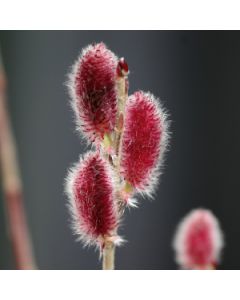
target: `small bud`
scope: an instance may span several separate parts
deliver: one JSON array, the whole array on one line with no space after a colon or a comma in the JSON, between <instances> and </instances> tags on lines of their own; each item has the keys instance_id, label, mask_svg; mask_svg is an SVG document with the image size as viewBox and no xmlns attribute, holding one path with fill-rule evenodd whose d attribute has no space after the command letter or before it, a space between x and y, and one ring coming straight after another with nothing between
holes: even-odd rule
<instances>
[{"instance_id":1,"label":"small bud","mask_svg":"<svg viewBox=\"0 0 240 300\"><path fill-rule=\"evenodd\" d=\"M128 75L129 70L128 65L124 58L122 58L124 57L120 58L117 66L117 74L120 78L121 77Z\"/></svg>"},{"instance_id":2,"label":"small bud","mask_svg":"<svg viewBox=\"0 0 240 300\"><path fill-rule=\"evenodd\" d=\"M224 245L223 239L223 235L220 228L217 218L208 210L202 209L197 209L192 211L183 219L178 227L175 235L174 240L173 246L176 252L176 261L182 268L187 269L213 269L219 263L220 255L222 249Z\"/></svg>"},{"instance_id":3,"label":"small bud","mask_svg":"<svg viewBox=\"0 0 240 300\"><path fill-rule=\"evenodd\" d=\"M159 174L159 166L161 165L166 147L168 137L166 115L163 109L159 106L157 101L153 95L140 91L129 97L126 106L126 111L122 141L122 149L120 166L121 168L121 173L128 185L132 189L127 188L127 190L137 189L138 191L151 193Z\"/></svg>"},{"instance_id":4,"label":"small bud","mask_svg":"<svg viewBox=\"0 0 240 300\"><path fill-rule=\"evenodd\" d=\"M109 133L114 129L116 121L117 104L116 79L117 57L102 43L91 45L84 49L79 58L74 65L72 73L70 74L69 87L72 100L72 106L75 112L78 127L90 141L101 141L105 133Z\"/></svg>"},{"instance_id":5,"label":"small bud","mask_svg":"<svg viewBox=\"0 0 240 300\"><path fill-rule=\"evenodd\" d=\"M75 233L80 235L80 238L86 243L94 243L100 245L104 241L105 237L115 236L118 224L118 220L117 209L114 200L114 191L111 172L105 160L101 158L99 153L88 152L70 171L66 180L66 189L69 199L70 207L73 217L73 226Z\"/></svg>"}]
</instances>

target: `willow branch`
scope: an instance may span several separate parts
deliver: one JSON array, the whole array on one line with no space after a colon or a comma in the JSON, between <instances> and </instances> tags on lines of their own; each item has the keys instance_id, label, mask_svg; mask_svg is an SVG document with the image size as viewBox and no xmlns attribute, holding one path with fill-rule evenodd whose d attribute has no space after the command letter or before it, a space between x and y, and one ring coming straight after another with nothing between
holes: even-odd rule
<instances>
[{"instance_id":1,"label":"willow branch","mask_svg":"<svg viewBox=\"0 0 240 300\"><path fill-rule=\"evenodd\" d=\"M35 269L35 265L29 233L27 225L23 202L22 186L17 158L16 147L14 138L12 132L8 112L7 114L6 91L6 79L3 67L0 60L0 163L4 196L8 223L9 227L9 234L12 245L16 263L16 269Z\"/></svg>"},{"instance_id":2,"label":"willow branch","mask_svg":"<svg viewBox=\"0 0 240 300\"><path fill-rule=\"evenodd\" d=\"M115 130L113 134L113 148L114 158L110 157L111 162L117 178L119 184L117 185L120 186L121 184L120 166L121 156L122 134L124 124L125 110L125 106L127 99L128 95L128 91L127 78L128 72L126 72L122 69L120 75L119 73L116 80L117 86L118 110L117 115L116 126ZM114 268L115 245L113 241L111 241L111 237L107 237L103 249L103 270L113 270ZM119 216L123 214L125 208L125 204L119 196L119 199L116 199L118 206L118 210ZM117 191L117 195L120 196L120 191ZM114 232L113 235L117 235Z\"/></svg>"}]
</instances>

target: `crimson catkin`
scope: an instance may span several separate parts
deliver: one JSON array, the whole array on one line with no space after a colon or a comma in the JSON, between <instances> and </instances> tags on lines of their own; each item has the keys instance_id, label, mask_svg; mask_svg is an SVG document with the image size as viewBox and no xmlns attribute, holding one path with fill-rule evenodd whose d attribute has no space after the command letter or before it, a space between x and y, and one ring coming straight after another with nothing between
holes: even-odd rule
<instances>
[{"instance_id":1,"label":"crimson catkin","mask_svg":"<svg viewBox=\"0 0 240 300\"><path fill-rule=\"evenodd\" d=\"M85 243L98 243L106 236L110 236L115 233L118 225L118 218L114 194L113 177L109 168L105 160L101 157L99 153L89 152L69 171L66 181L66 189L69 199L70 206L74 221L73 226L75 231Z\"/></svg>"},{"instance_id":2,"label":"crimson catkin","mask_svg":"<svg viewBox=\"0 0 240 300\"><path fill-rule=\"evenodd\" d=\"M116 122L117 104L116 79L117 67L117 57L106 47L104 43L100 43L91 45L85 48L76 62L69 77L70 79L68 84L72 101L71 103L75 113L77 125L80 130L88 140L97 142L101 141L105 133L110 133L114 128Z\"/></svg>"},{"instance_id":3,"label":"crimson catkin","mask_svg":"<svg viewBox=\"0 0 240 300\"><path fill-rule=\"evenodd\" d=\"M152 94L139 91L130 96L126 105L126 112L122 142L121 157L121 173L125 180L138 191L151 193L159 175L159 168L162 163L164 153L166 149L168 137L168 124L166 120L166 115L164 111L160 106L159 102Z\"/></svg>"},{"instance_id":4,"label":"crimson catkin","mask_svg":"<svg viewBox=\"0 0 240 300\"><path fill-rule=\"evenodd\" d=\"M174 240L174 248L176 252L176 261L182 268L187 269L209 269L215 267L219 262L220 258L220 254L223 247L223 235L220 228L219 223L217 219L209 210L203 209L195 209L188 214L181 222L177 229L176 234Z\"/></svg>"}]
</instances>

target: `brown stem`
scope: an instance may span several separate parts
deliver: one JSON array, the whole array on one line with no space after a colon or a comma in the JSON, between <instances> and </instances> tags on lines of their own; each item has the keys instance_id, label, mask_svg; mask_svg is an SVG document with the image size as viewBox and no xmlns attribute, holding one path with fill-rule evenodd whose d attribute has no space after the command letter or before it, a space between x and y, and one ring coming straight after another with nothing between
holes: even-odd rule
<instances>
[{"instance_id":1,"label":"brown stem","mask_svg":"<svg viewBox=\"0 0 240 300\"><path fill-rule=\"evenodd\" d=\"M123 127L124 123L125 107L126 102L128 93L126 81L127 79L127 73L122 73L122 75L117 77L116 81L117 83L118 108L117 119L116 124L117 124L114 132L112 136L113 149L115 154L115 159L113 160L111 156L105 153L106 157L108 157L111 164L115 172L118 182L119 187L121 183L120 167L122 136ZM114 242L110 240L104 243L103 252L103 270L114 270L114 263L115 247ZM117 190L116 193L117 197L116 201L118 206L118 212L120 217L123 213L125 208L125 204L119 197L121 191ZM116 235L116 231L112 234Z\"/></svg>"},{"instance_id":2,"label":"brown stem","mask_svg":"<svg viewBox=\"0 0 240 300\"><path fill-rule=\"evenodd\" d=\"M103 267L102 265L103 270L112 270L114 269L114 265L115 247L114 242L110 241L107 241L104 246L102 256L103 254Z\"/></svg>"},{"instance_id":3,"label":"brown stem","mask_svg":"<svg viewBox=\"0 0 240 300\"><path fill-rule=\"evenodd\" d=\"M22 190L22 186L20 177L15 143L11 128L9 117L7 112L6 97L6 83L5 74L3 68L0 63L0 163L4 195L9 228L9 233L12 245L16 263L16 269L35 269L35 265L32 250L31 242L27 225L23 202Z\"/></svg>"}]
</instances>

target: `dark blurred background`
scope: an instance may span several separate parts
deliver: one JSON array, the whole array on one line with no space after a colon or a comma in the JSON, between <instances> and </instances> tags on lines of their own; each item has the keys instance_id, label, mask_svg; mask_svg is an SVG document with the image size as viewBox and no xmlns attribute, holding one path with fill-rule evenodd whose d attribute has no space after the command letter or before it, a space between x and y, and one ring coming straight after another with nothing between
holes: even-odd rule
<instances>
[{"instance_id":1,"label":"dark blurred background","mask_svg":"<svg viewBox=\"0 0 240 300\"><path fill-rule=\"evenodd\" d=\"M101 269L98 253L91 249L84 249L80 243L76 242L69 225L70 220L63 188L64 177L70 164L77 161L79 154L85 152L87 148L76 132L66 87L63 85L70 67L83 47L93 42L104 41L117 55L126 57L130 68L130 94L138 89L150 91L160 98L171 115L171 146L167 156L165 170L153 202L142 198L138 209L131 209L126 215L120 233L129 241L116 252L116 269L177 269L171 244L175 228L181 218L193 208L201 207L210 208L219 219L225 234L226 245L220 269L240 269L240 185L239 178L240 154L240 33L225 31L73 31L0 31L0 43L8 81L9 108L15 136L17 141L19 159L24 187L25 205L38 267L42 269ZM3 197L0 193L0 269L14 269L14 262L5 222Z\"/></svg>"}]
</instances>

